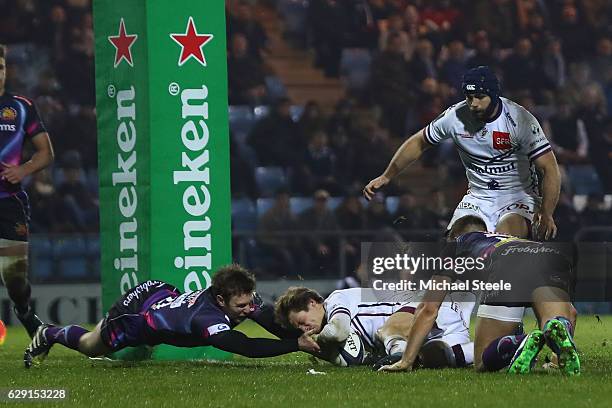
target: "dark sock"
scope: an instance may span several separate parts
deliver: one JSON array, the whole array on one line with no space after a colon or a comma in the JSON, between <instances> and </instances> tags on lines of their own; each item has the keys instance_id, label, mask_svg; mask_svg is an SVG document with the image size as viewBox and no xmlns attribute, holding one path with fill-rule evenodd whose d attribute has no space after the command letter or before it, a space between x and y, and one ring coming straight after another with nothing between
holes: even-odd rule
<instances>
[{"instance_id":1,"label":"dark sock","mask_svg":"<svg viewBox=\"0 0 612 408\"><path fill-rule=\"evenodd\" d=\"M48 341L50 345L57 343L61 344L67 347L78 351L79 341L81 337L89 331L79 326L75 325L68 326L62 327L51 326L47 328L46 335Z\"/></svg>"},{"instance_id":2,"label":"dark sock","mask_svg":"<svg viewBox=\"0 0 612 408\"><path fill-rule=\"evenodd\" d=\"M516 351L519 347L526 335L522 334L523 335L511 335L502 337L495 340L490 343L483 352L482 357L482 362L487 371L497 371L509 365Z\"/></svg>"},{"instance_id":3,"label":"dark sock","mask_svg":"<svg viewBox=\"0 0 612 408\"><path fill-rule=\"evenodd\" d=\"M31 287L29 283L17 282L13 281L6 285L9 296L13 302L15 306L15 311L21 316L27 314L30 308L29 304L31 293Z\"/></svg>"}]
</instances>

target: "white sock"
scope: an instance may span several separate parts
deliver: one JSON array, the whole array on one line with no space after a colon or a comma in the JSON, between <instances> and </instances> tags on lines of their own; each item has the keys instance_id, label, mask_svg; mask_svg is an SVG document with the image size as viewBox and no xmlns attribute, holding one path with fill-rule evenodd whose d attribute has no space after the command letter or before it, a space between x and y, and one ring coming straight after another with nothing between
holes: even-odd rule
<instances>
[{"instance_id":1,"label":"white sock","mask_svg":"<svg viewBox=\"0 0 612 408\"><path fill-rule=\"evenodd\" d=\"M396 353L403 353L407 346L407 342L402 337L396 336L384 340L385 350L389 356L390 355Z\"/></svg>"}]
</instances>

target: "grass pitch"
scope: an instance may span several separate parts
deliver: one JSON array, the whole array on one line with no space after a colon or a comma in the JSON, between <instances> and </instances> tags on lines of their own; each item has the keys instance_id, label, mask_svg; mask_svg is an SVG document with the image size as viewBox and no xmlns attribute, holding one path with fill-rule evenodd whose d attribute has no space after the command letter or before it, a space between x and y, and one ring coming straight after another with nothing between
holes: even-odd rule
<instances>
[{"instance_id":1,"label":"grass pitch","mask_svg":"<svg viewBox=\"0 0 612 408\"><path fill-rule=\"evenodd\" d=\"M154 407L212 406L217 407L300 407L304 406L331 407L351 406L396 407L610 407L612 403L612 316L602 317L601 322L592 316L579 316L576 341L580 349L583 371L580 377L567 377L557 372L540 371L526 376L510 376L504 373L478 374L469 369L423 370L410 373L376 373L365 367L339 369L323 362L314 364L306 354L295 353L275 358L254 360L236 356L232 362L186 362L152 361L130 363L92 361L61 346L54 347L44 364L25 371L21 355L29 340L22 327L9 327L6 343L0 347L0 388L5 396L8 389L67 389L69 398L61 401L17 402L13 404L26 406L135 407L145 406ZM252 337L266 333L255 324L245 324L240 328ZM312 368L326 375L310 375L306 372ZM533 322L527 322L526 330L533 328ZM540 357L551 352L546 347ZM14 405L3 400L0 405Z\"/></svg>"}]
</instances>

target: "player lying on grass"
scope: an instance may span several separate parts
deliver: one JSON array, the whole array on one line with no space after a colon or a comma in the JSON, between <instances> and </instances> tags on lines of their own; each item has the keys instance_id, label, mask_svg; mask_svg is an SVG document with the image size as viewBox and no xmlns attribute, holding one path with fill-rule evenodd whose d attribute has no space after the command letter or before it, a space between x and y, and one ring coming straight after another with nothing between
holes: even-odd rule
<instances>
[{"instance_id":1,"label":"player lying on grass","mask_svg":"<svg viewBox=\"0 0 612 408\"><path fill-rule=\"evenodd\" d=\"M292 287L276 301L275 310L278 321L285 326L299 329L306 333L314 333L314 337L321 348L321 352L318 356L337 365L345 366L350 364L339 354L344 343L352 332L356 333L373 356L379 355L396 356L398 360L406 347L405 336L411 327L413 314L418 303L374 301L364 301L375 297L373 292L365 293L371 289L354 288L335 291L325 299L314 290L303 287ZM442 304L435 326L426 336L426 343L421 349L422 365L426 367L463 367L473 363L473 345L469 337L469 317L474 303L447 301ZM354 364L367 364L369 359L365 357ZM387 360L384 356L381 364L385 364Z\"/></svg>"},{"instance_id":2,"label":"player lying on grass","mask_svg":"<svg viewBox=\"0 0 612 408\"><path fill-rule=\"evenodd\" d=\"M572 288L572 266L567 257L551 244L533 242L509 236L486 232L486 225L479 217L467 216L456 221L449 235L450 242L441 256L483 258L487 259L487 267L475 274L481 280L489 283L504 281L513 285L509 291L493 289L484 291L480 303L496 307L510 306L519 303L533 307L540 328L526 335L513 335L517 325L506 321L478 316L475 338L475 368L480 371L495 371L507 366L510 373L529 373L536 361L536 357L546 343L557 355L559 367L569 375L580 374L580 360L573 339L572 308L569 295ZM458 280L474 279L475 275L469 276L467 272L462 276L451 270L444 270L432 276L431 280L442 286L442 290L428 290L417 308L413 324L407 337L408 345L400 361L392 365L381 367L385 371L406 371L411 369L423 343L435 322L449 284Z\"/></svg>"},{"instance_id":3,"label":"player lying on grass","mask_svg":"<svg viewBox=\"0 0 612 408\"><path fill-rule=\"evenodd\" d=\"M77 325L62 327L45 324L39 328L24 355L24 363L27 368L47 355L52 346L58 343L91 357L104 355L130 346L167 344L180 347L213 346L219 349L249 357L271 357L300 350L313 353L319 351L319 346L310 338L309 333L301 334L287 330L274 322L274 309L263 305L255 292L255 277L239 265L230 265L219 270L214 276L209 289L182 294L173 286L160 281L146 281L128 292L112 306L106 316L91 332ZM233 328L246 318L250 318L281 339L250 338Z\"/></svg>"}]
</instances>

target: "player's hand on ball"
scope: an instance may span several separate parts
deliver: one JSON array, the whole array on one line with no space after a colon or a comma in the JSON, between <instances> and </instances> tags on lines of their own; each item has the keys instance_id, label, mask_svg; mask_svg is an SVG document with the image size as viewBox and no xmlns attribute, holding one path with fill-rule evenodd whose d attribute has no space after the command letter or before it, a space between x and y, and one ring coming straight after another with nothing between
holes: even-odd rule
<instances>
[{"instance_id":1,"label":"player's hand on ball","mask_svg":"<svg viewBox=\"0 0 612 408\"><path fill-rule=\"evenodd\" d=\"M412 364L406 363L403 359L391 365L386 365L381 367L378 371L395 372L411 371L412 369Z\"/></svg>"},{"instance_id":2,"label":"player's hand on ball","mask_svg":"<svg viewBox=\"0 0 612 408\"><path fill-rule=\"evenodd\" d=\"M382 175L372 180L367 184L363 190L364 195L367 200L371 200L374 195L376 191L387 185L391 180L387 177Z\"/></svg>"},{"instance_id":3,"label":"player's hand on ball","mask_svg":"<svg viewBox=\"0 0 612 408\"><path fill-rule=\"evenodd\" d=\"M555 238L557 233L557 228L552 215L537 212L534 216L533 227L536 239L543 240L547 240Z\"/></svg>"},{"instance_id":4,"label":"player's hand on ball","mask_svg":"<svg viewBox=\"0 0 612 408\"><path fill-rule=\"evenodd\" d=\"M1 167L0 175L0 179L5 180L13 184L16 184L22 181L23 178L27 175L25 170L22 166L10 164L4 162L0 162L0 169Z\"/></svg>"},{"instance_id":5,"label":"player's hand on ball","mask_svg":"<svg viewBox=\"0 0 612 408\"><path fill-rule=\"evenodd\" d=\"M320 347L317 343L311 336L315 331L308 331L301 335L298 339L298 346L300 350L308 353L315 354L320 352Z\"/></svg>"}]
</instances>

